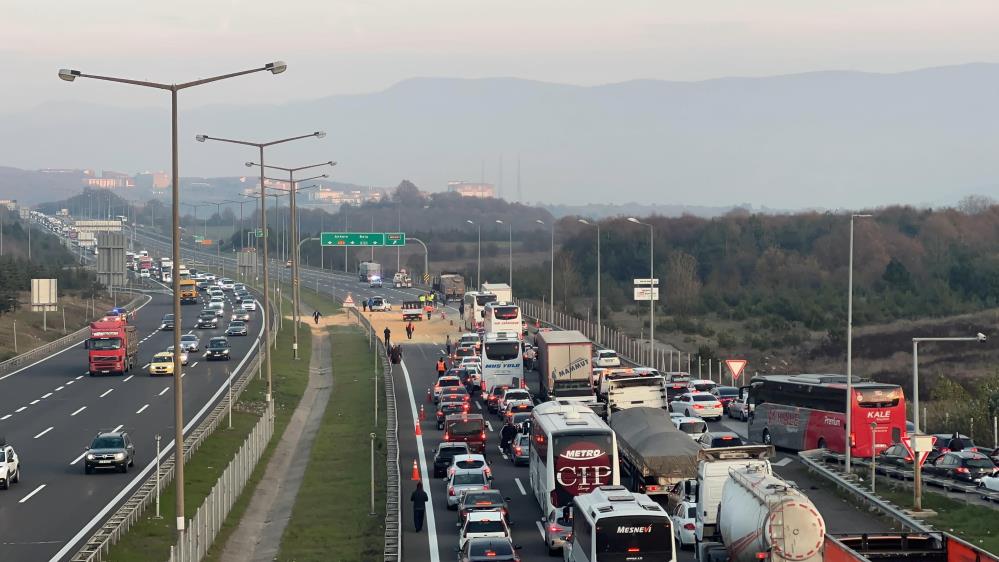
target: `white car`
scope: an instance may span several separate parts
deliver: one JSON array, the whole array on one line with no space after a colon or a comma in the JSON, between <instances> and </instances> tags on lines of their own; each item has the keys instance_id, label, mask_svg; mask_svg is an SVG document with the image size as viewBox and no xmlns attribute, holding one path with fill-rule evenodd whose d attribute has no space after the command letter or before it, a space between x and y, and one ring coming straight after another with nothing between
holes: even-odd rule
<instances>
[{"instance_id":1,"label":"white car","mask_svg":"<svg viewBox=\"0 0 999 562\"><path fill-rule=\"evenodd\" d=\"M481 365L481 358L478 356L471 356L469 357L463 357L460 362L458 368L466 368L470 364Z\"/></svg>"},{"instance_id":2,"label":"white car","mask_svg":"<svg viewBox=\"0 0 999 562\"><path fill-rule=\"evenodd\" d=\"M676 507L674 511L670 516L677 545L682 549L686 547L693 547L695 543L695 527L696 503L689 501L682 501Z\"/></svg>"},{"instance_id":3,"label":"white car","mask_svg":"<svg viewBox=\"0 0 999 562\"><path fill-rule=\"evenodd\" d=\"M151 277L149 269L145 268L144 268L140 270L139 275L140 278L149 278Z\"/></svg>"},{"instance_id":4,"label":"white car","mask_svg":"<svg viewBox=\"0 0 999 562\"><path fill-rule=\"evenodd\" d=\"M247 311L255 311L257 307L255 300L245 300L241 302L241 306L242 310Z\"/></svg>"},{"instance_id":5,"label":"white car","mask_svg":"<svg viewBox=\"0 0 999 562\"><path fill-rule=\"evenodd\" d=\"M499 397L496 404L497 412L501 418L505 412L506 406L509 402L520 401L528 401L533 404L529 391L525 389L515 388L507 388Z\"/></svg>"},{"instance_id":6,"label":"white car","mask_svg":"<svg viewBox=\"0 0 999 562\"><path fill-rule=\"evenodd\" d=\"M209 302L205 309L213 310L218 317L223 317L225 313L224 310L224 303L219 301Z\"/></svg>"},{"instance_id":7,"label":"white car","mask_svg":"<svg viewBox=\"0 0 999 562\"><path fill-rule=\"evenodd\" d=\"M390 303L382 296L376 296L371 298L370 305L370 311L391 311L392 307Z\"/></svg>"},{"instance_id":8,"label":"white car","mask_svg":"<svg viewBox=\"0 0 999 562\"><path fill-rule=\"evenodd\" d=\"M688 392L677 397L671 402L670 406L673 412L682 413L688 417L696 417L707 419L721 420L724 412L721 402L712 394L705 392Z\"/></svg>"},{"instance_id":9,"label":"white car","mask_svg":"<svg viewBox=\"0 0 999 562\"><path fill-rule=\"evenodd\" d=\"M999 492L999 470L990 476L986 476L982 477L978 483L978 487L995 492Z\"/></svg>"},{"instance_id":10,"label":"white car","mask_svg":"<svg viewBox=\"0 0 999 562\"><path fill-rule=\"evenodd\" d=\"M450 477L452 473L458 470L482 469L489 480L493 479L491 468L489 467L484 455L478 454L470 454L459 454L454 456L451 464L448 470L446 477Z\"/></svg>"},{"instance_id":11,"label":"white car","mask_svg":"<svg viewBox=\"0 0 999 562\"><path fill-rule=\"evenodd\" d=\"M235 283L232 279L224 278L218 281L218 285L225 291L233 291Z\"/></svg>"},{"instance_id":12,"label":"white car","mask_svg":"<svg viewBox=\"0 0 999 562\"><path fill-rule=\"evenodd\" d=\"M708 431L706 422L699 418L682 416L674 417L671 414L671 420L677 429L687 434L696 441L700 436Z\"/></svg>"},{"instance_id":13,"label":"white car","mask_svg":"<svg viewBox=\"0 0 999 562\"><path fill-rule=\"evenodd\" d=\"M690 392L707 392L709 393L719 385L713 381L706 379L694 379L687 382L687 384Z\"/></svg>"},{"instance_id":14,"label":"white car","mask_svg":"<svg viewBox=\"0 0 999 562\"><path fill-rule=\"evenodd\" d=\"M2 452L0 458L0 488L8 490L11 484L19 482L20 478L20 464L18 456L11 445L7 444L2 447Z\"/></svg>"},{"instance_id":15,"label":"white car","mask_svg":"<svg viewBox=\"0 0 999 562\"><path fill-rule=\"evenodd\" d=\"M183 366L187 366L189 361L189 352L185 349L182 349L180 357L181 357L181 363ZM173 353L174 349L174 345L170 345L165 351L169 353ZM183 348L183 343L181 347Z\"/></svg>"},{"instance_id":16,"label":"white car","mask_svg":"<svg viewBox=\"0 0 999 562\"><path fill-rule=\"evenodd\" d=\"M469 539L482 537L483 538L510 538L510 530L503 518L502 512L498 510L493 510L489 511L473 511L468 514L463 524L459 524L461 528L459 535L459 549L464 548L465 544Z\"/></svg>"},{"instance_id":17,"label":"white car","mask_svg":"<svg viewBox=\"0 0 999 562\"><path fill-rule=\"evenodd\" d=\"M489 481L484 470L480 468L478 469L461 469L451 472L448 478L446 487L447 491L447 507L452 510L456 509L463 493L469 490L484 490L489 489Z\"/></svg>"},{"instance_id":18,"label":"white car","mask_svg":"<svg viewBox=\"0 0 999 562\"><path fill-rule=\"evenodd\" d=\"M212 282L216 281L216 276L213 274L205 274L203 278L207 281Z\"/></svg>"},{"instance_id":19,"label":"white car","mask_svg":"<svg viewBox=\"0 0 999 562\"><path fill-rule=\"evenodd\" d=\"M603 350L598 350L593 359L594 366L599 367L620 367L621 363L620 359L615 350L607 349Z\"/></svg>"},{"instance_id":20,"label":"white car","mask_svg":"<svg viewBox=\"0 0 999 562\"><path fill-rule=\"evenodd\" d=\"M194 352L198 352L200 347L200 341L197 335L189 334L181 335L180 342L181 351Z\"/></svg>"}]
</instances>

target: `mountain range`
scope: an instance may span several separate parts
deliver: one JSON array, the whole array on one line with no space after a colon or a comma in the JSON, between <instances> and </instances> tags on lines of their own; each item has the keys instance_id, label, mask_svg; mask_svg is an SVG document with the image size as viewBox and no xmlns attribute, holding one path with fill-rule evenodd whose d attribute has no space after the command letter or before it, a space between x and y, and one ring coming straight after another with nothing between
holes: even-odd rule
<instances>
[{"instance_id":1,"label":"mountain range","mask_svg":"<svg viewBox=\"0 0 999 562\"><path fill-rule=\"evenodd\" d=\"M727 78L695 82L644 80L587 87L505 78L472 79L414 78L373 94L326 96L309 101L270 105L215 105L181 110L181 174L185 176L233 176L247 173L242 163L259 157L253 148L194 142L196 133L264 141L324 129L329 136L271 149L267 161L284 167L337 159L334 178L359 184L393 186L406 177L429 192L444 190L449 179L495 182L506 199L517 200L518 158L520 162L520 201L567 205L623 203L724 207L837 208L903 203L951 202L996 183L999 147L999 64L980 63L889 74L835 71L757 78ZM169 117L167 106L135 109L69 102L48 102L27 111L0 115L0 164L24 168L104 168L122 170L169 169ZM234 81L234 100L247 84Z\"/></svg>"}]
</instances>

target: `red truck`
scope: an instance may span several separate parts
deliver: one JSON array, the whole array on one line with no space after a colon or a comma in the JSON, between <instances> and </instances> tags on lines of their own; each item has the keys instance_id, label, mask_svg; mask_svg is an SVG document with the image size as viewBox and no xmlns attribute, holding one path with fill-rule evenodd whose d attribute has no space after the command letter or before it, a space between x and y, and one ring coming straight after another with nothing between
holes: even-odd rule
<instances>
[{"instance_id":1,"label":"red truck","mask_svg":"<svg viewBox=\"0 0 999 562\"><path fill-rule=\"evenodd\" d=\"M135 326L128 324L125 316L107 316L90 324L91 336L85 343L85 347L88 351L89 373L92 377L98 374L123 374L135 366L138 344Z\"/></svg>"}]
</instances>

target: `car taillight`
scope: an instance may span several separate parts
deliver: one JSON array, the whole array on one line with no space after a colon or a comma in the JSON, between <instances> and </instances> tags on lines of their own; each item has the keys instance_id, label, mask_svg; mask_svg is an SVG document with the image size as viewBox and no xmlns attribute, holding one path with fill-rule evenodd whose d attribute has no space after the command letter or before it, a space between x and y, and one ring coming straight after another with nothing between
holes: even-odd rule
<instances>
[{"instance_id":1,"label":"car taillight","mask_svg":"<svg viewBox=\"0 0 999 562\"><path fill-rule=\"evenodd\" d=\"M912 456L908 455L906 455L906 456L904 459L905 462L912 462L913 460Z\"/></svg>"},{"instance_id":2,"label":"car taillight","mask_svg":"<svg viewBox=\"0 0 999 562\"><path fill-rule=\"evenodd\" d=\"M692 523L687 523L683 525L683 529L690 531L694 531L696 526Z\"/></svg>"},{"instance_id":3,"label":"car taillight","mask_svg":"<svg viewBox=\"0 0 999 562\"><path fill-rule=\"evenodd\" d=\"M549 527L549 532L554 533L556 533L560 531L560 527L552 523Z\"/></svg>"},{"instance_id":4,"label":"car taillight","mask_svg":"<svg viewBox=\"0 0 999 562\"><path fill-rule=\"evenodd\" d=\"M450 497L455 495L455 491L453 487L449 487L448 493Z\"/></svg>"},{"instance_id":5,"label":"car taillight","mask_svg":"<svg viewBox=\"0 0 999 562\"><path fill-rule=\"evenodd\" d=\"M486 433L484 430L480 435L480 439L484 441L486 438Z\"/></svg>"},{"instance_id":6,"label":"car taillight","mask_svg":"<svg viewBox=\"0 0 999 562\"><path fill-rule=\"evenodd\" d=\"M520 455L522 451L522 448L519 446L517 446L513 449L515 450L515 454Z\"/></svg>"},{"instance_id":7,"label":"car taillight","mask_svg":"<svg viewBox=\"0 0 999 562\"><path fill-rule=\"evenodd\" d=\"M693 407L695 409L702 409L703 407L702 405L698 404L694 404Z\"/></svg>"},{"instance_id":8,"label":"car taillight","mask_svg":"<svg viewBox=\"0 0 999 562\"><path fill-rule=\"evenodd\" d=\"M656 485L648 485L644 487L645 491L650 492L660 491L660 486Z\"/></svg>"},{"instance_id":9,"label":"car taillight","mask_svg":"<svg viewBox=\"0 0 999 562\"><path fill-rule=\"evenodd\" d=\"M636 553L640 552L640 549L637 547L631 547L627 549L628 554L629 553Z\"/></svg>"},{"instance_id":10,"label":"car taillight","mask_svg":"<svg viewBox=\"0 0 999 562\"><path fill-rule=\"evenodd\" d=\"M443 412L442 410L438 410L437 412L437 416L443 416Z\"/></svg>"},{"instance_id":11,"label":"car taillight","mask_svg":"<svg viewBox=\"0 0 999 562\"><path fill-rule=\"evenodd\" d=\"M955 472L963 474L969 474L970 472L968 468L964 467L956 467Z\"/></svg>"},{"instance_id":12,"label":"car taillight","mask_svg":"<svg viewBox=\"0 0 999 562\"><path fill-rule=\"evenodd\" d=\"M447 441L449 439L449 435L446 431L445 434L443 436L444 441Z\"/></svg>"}]
</instances>

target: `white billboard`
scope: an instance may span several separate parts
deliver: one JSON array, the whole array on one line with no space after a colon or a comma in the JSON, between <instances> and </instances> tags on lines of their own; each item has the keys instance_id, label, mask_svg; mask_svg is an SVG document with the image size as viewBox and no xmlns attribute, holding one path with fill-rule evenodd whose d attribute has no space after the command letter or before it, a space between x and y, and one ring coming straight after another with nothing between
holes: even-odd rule
<instances>
[{"instance_id":1,"label":"white billboard","mask_svg":"<svg viewBox=\"0 0 999 562\"><path fill-rule=\"evenodd\" d=\"M58 302L57 279L31 279L31 301L32 311L37 312L55 311L58 310Z\"/></svg>"}]
</instances>

